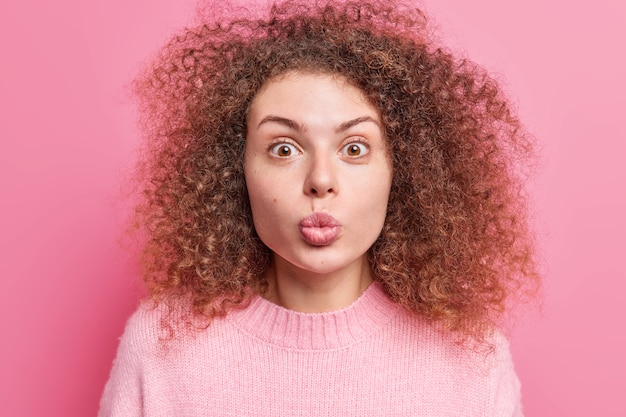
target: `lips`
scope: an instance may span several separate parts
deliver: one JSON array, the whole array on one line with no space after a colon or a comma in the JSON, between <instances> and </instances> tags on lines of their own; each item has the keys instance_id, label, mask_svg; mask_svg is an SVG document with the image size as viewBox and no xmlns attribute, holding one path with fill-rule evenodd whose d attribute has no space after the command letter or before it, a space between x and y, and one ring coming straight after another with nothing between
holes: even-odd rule
<instances>
[{"instance_id":1,"label":"lips","mask_svg":"<svg viewBox=\"0 0 626 417\"><path fill-rule=\"evenodd\" d=\"M331 244L338 238L341 231L341 224L332 216L326 213L318 212L305 217L300 223L300 230L301 236L308 244L315 246L326 246Z\"/></svg>"}]
</instances>

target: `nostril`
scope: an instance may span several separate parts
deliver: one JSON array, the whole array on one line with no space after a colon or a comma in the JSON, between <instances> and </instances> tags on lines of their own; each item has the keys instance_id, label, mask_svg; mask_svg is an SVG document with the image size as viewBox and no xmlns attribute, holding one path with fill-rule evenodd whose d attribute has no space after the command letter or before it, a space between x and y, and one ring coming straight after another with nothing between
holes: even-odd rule
<instances>
[{"instance_id":1,"label":"nostril","mask_svg":"<svg viewBox=\"0 0 626 417\"><path fill-rule=\"evenodd\" d=\"M324 195L332 193L334 193L334 188L328 188L325 192L321 192L316 188L311 187L309 192L313 195Z\"/></svg>"}]
</instances>

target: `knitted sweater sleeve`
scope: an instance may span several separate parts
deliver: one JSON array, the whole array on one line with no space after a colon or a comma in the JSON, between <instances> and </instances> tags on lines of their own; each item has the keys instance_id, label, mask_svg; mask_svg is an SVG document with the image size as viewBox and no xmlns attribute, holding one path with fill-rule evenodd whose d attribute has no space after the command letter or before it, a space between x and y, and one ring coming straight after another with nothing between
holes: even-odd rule
<instances>
[{"instance_id":1,"label":"knitted sweater sleeve","mask_svg":"<svg viewBox=\"0 0 626 417\"><path fill-rule=\"evenodd\" d=\"M144 334L147 327L145 323L147 313L144 308L141 308L128 320L124 334L121 338L116 357L113 364L110 376L101 399L98 417L143 417L142 372L143 365L142 361L146 338Z\"/></svg>"}]
</instances>

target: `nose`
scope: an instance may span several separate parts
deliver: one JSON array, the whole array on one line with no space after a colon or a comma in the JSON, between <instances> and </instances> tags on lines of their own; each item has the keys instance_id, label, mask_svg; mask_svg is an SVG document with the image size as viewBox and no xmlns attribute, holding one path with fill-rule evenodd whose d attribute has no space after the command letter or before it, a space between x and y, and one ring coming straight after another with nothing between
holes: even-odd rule
<instances>
[{"instance_id":1,"label":"nose","mask_svg":"<svg viewBox=\"0 0 626 417\"><path fill-rule=\"evenodd\" d=\"M315 197L323 197L329 194L333 194L337 192L337 183L336 168L333 163L332 158L317 156L311 158L308 169L307 176L304 183L304 190L305 194Z\"/></svg>"}]
</instances>

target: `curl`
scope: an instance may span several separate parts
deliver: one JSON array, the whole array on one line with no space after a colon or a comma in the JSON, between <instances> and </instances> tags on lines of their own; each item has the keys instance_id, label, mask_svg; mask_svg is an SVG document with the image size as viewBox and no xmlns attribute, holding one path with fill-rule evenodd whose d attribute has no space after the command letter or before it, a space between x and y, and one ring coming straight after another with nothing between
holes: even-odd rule
<instances>
[{"instance_id":1,"label":"curl","mask_svg":"<svg viewBox=\"0 0 626 417\"><path fill-rule=\"evenodd\" d=\"M395 172L386 221L380 237L370 250L369 259L375 279L381 282L390 297L410 311L437 322L462 335L481 340L494 325L510 300L535 290L539 279L534 260L520 169L532 154L533 141L525 132L497 83L475 64L458 59L430 39L424 13L406 4L391 1L302 3L289 1L272 6L266 18L239 11L236 19L208 20L179 34L168 43L135 83L145 139L138 177L145 193L136 213L148 236L144 253L144 279L153 298L181 311L182 317L214 317L246 303L253 294L266 292L267 284L262 278L271 260L271 253L254 232L243 173L243 156L246 132L246 114L253 98L268 80L292 70L339 74L361 90L380 111Z\"/></svg>"}]
</instances>

